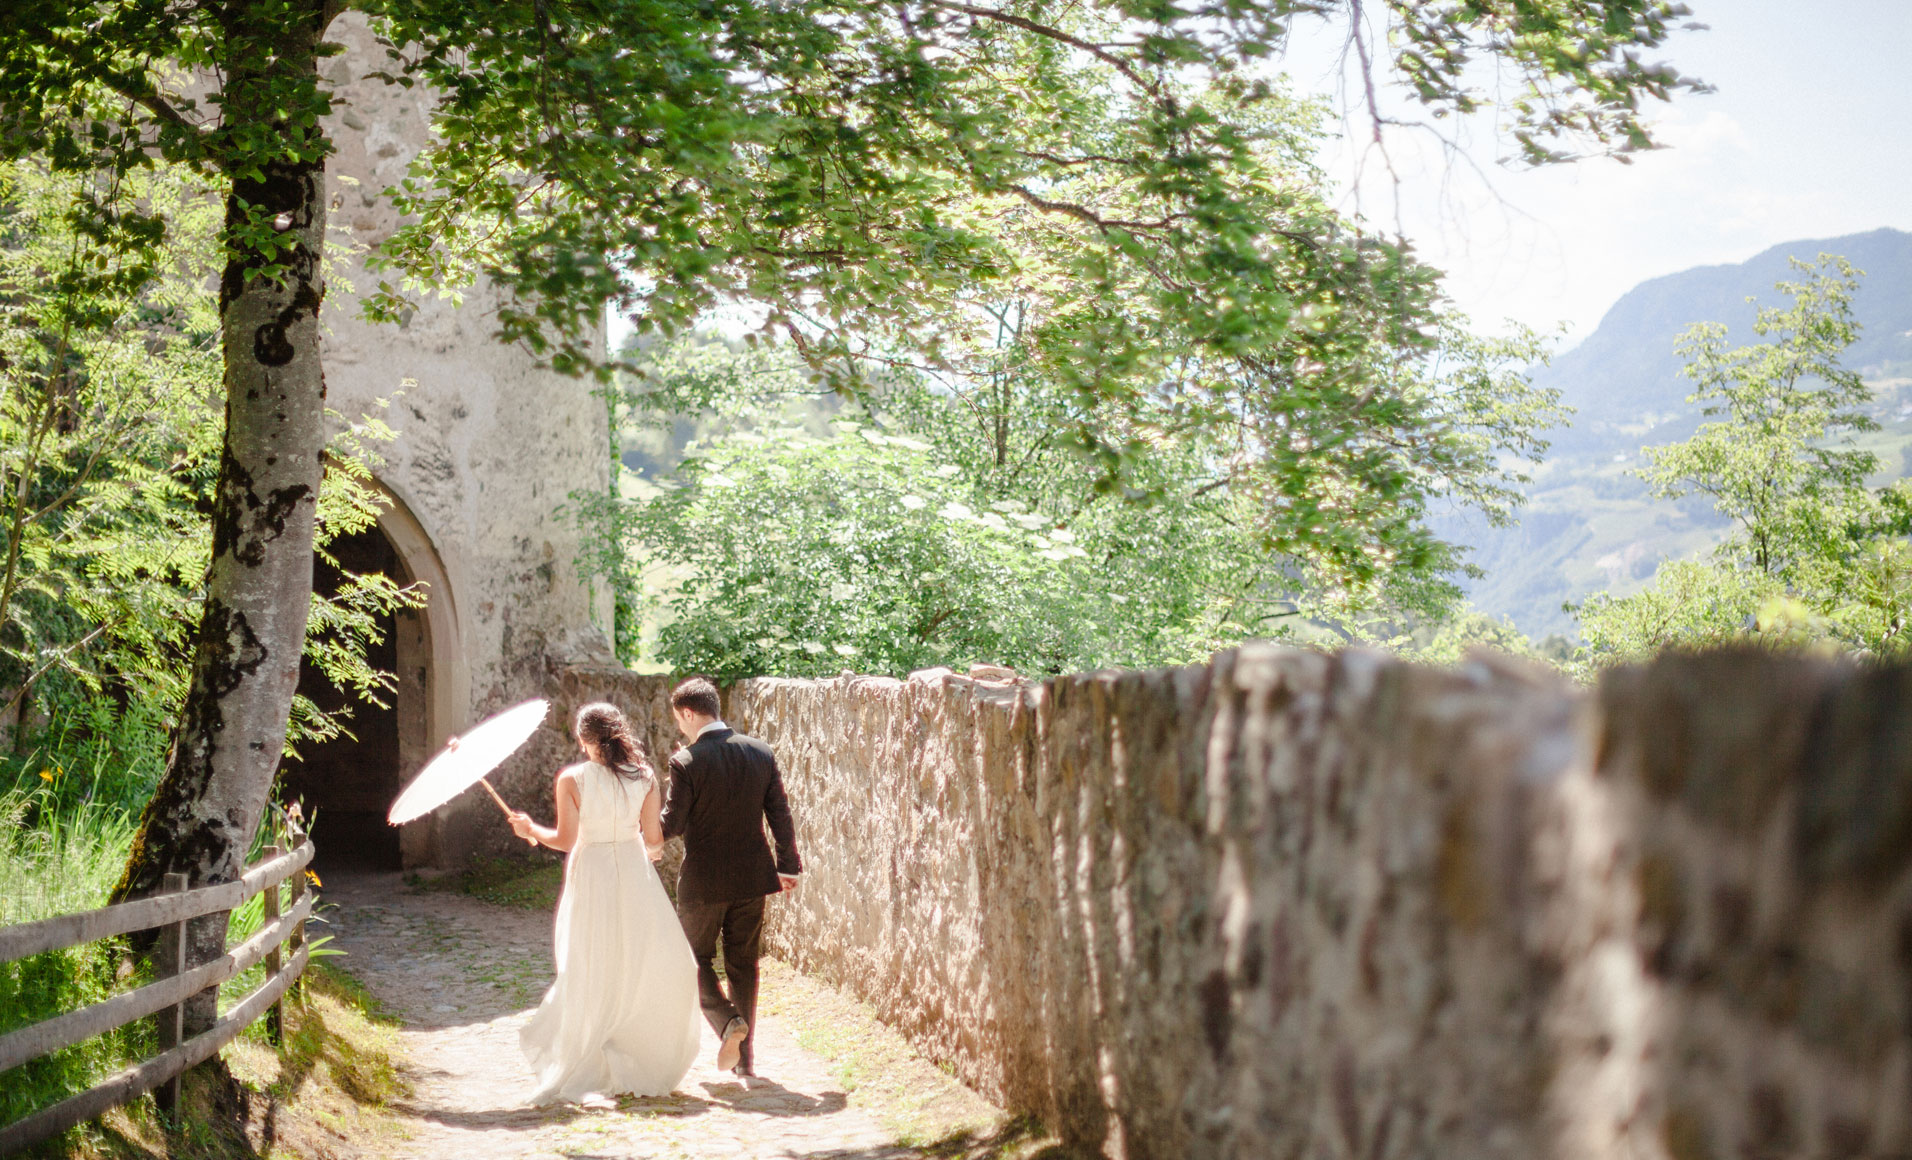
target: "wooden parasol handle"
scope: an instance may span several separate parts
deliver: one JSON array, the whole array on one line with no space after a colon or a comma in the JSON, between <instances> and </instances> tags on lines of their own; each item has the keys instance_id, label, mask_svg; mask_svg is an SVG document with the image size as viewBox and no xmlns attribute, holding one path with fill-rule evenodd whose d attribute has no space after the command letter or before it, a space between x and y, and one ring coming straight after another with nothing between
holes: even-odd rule
<instances>
[{"instance_id":1,"label":"wooden parasol handle","mask_svg":"<svg viewBox=\"0 0 1912 1160\"><path fill-rule=\"evenodd\" d=\"M479 784L483 786L497 805L505 814L508 818L512 816L514 812L501 797L485 778L479 778Z\"/></svg>"}]
</instances>

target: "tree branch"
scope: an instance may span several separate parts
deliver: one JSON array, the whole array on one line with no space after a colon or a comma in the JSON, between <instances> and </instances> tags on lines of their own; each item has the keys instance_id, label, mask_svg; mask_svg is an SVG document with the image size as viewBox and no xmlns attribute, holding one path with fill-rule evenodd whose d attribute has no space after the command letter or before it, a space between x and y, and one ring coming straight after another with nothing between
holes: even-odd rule
<instances>
[{"instance_id":1,"label":"tree branch","mask_svg":"<svg viewBox=\"0 0 1912 1160\"><path fill-rule=\"evenodd\" d=\"M1088 53L1107 64L1140 88L1153 95L1159 92L1159 85L1145 78L1136 71L1131 63L1100 45L1075 36L1055 27L1015 14L996 9L942 0L930 0L934 6L983 19L987 19L1017 27L1071 46Z\"/></svg>"},{"instance_id":2,"label":"tree branch","mask_svg":"<svg viewBox=\"0 0 1912 1160\"><path fill-rule=\"evenodd\" d=\"M42 677L55 666L105 633L117 621L108 621L99 625L79 640L59 651L27 676L13 696L0 711L0 719L10 714L37 682Z\"/></svg>"},{"instance_id":3,"label":"tree branch","mask_svg":"<svg viewBox=\"0 0 1912 1160\"><path fill-rule=\"evenodd\" d=\"M1165 229L1177 221L1190 220L1194 216L1186 213L1169 213L1154 221L1106 218L1079 204L1048 200L1019 184L1009 188L1024 200L1042 210L1071 216L1090 224L1105 232L1112 229L1122 229L1138 231L1152 231Z\"/></svg>"},{"instance_id":4,"label":"tree branch","mask_svg":"<svg viewBox=\"0 0 1912 1160\"><path fill-rule=\"evenodd\" d=\"M161 122L194 141L199 141L203 132L202 127L188 119L153 87L144 75L130 75L108 72L102 78L110 89L145 109Z\"/></svg>"}]
</instances>

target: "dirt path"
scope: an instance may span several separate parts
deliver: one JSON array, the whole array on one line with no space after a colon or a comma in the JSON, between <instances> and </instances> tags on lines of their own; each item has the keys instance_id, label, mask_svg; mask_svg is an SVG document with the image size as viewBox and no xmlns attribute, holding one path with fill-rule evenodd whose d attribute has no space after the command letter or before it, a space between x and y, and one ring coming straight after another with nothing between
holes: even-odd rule
<instances>
[{"instance_id":1,"label":"dirt path","mask_svg":"<svg viewBox=\"0 0 1912 1160\"><path fill-rule=\"evenodd\" d=\"M325 892L335 945L350 957L331 960L355 976L401 1020L414 1094L400 1109L409 1137L396 1158L456 1160L743 1157L755 1160L915 1160L925 1156L1008 1159L1040 1146L1026 1131L1004 1130L1000 1113L920 1060L877 1055L873 1062L839 1054L829 1059L801 1045L807 1025L827 1021L826 1039L842 1043L844 1019L868 1018L846 1000L774 964L768 964L757 1048L758 1079L747 1085L714 1068L715 1041L708 1031L700 1061L673 1096L590 1107L528 1108L522 1102L532 1083L517 1044L518 1031L550 981L550 916L542 912L497 906L457 894L412 890L395 874L329 878ZM861 1042L889 1034L873 1025Z\"/></svg>"}]
</instances>

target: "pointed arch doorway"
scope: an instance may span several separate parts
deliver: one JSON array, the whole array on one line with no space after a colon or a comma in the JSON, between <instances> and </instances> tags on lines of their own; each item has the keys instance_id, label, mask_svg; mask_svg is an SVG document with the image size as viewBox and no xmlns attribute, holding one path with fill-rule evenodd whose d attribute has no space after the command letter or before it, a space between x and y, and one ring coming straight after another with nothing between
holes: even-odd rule
<instances>
[{"instance_id":1,"label":"pointed arch doorway","mask_svg":"<svg viewBox=\"0 0 1912 1160\"><path fill-rule=\"evenodd\" d=\"M370 705L338 687L311 661L302 661L298 691L327 711L350 704L349 735L302 745L299 757L282 762L279 790L281 801L301 800L310 819L320 870L385 871L439 863L437 820L430 816L399 829L384 820L394 797L448 736L464 727L470 680L460 640L456 595L445 566L427 532L408 506L388 489L380 488L389 504L374 527L334 541L329 549L344 569L360 573L379 572L402 584L422 583L426 593L426 607L386 616L380 626L383 639L368 653L372 666L394 673L398 682L383 706ZM342 579L339 569L315 558L314 590L335 593Z\"/></svg>"}]
</instances>

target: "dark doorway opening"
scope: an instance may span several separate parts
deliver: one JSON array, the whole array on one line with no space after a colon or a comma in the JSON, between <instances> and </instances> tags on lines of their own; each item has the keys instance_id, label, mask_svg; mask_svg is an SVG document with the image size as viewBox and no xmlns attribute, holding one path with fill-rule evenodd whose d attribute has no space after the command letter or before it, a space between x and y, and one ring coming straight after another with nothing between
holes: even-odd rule
<instances>
[{"instance_id":1,"label":"dark doorway opening","mask_svg":"<svg viewBox=\"0 0 1912 1160\"><path fill-rule=\"evenodd\" d=\"M400 787L400 728L398 699L389 692L382 696L386 707L370 704L349 691L340 689L309 659L302 661L298 691L328 713L350 704L350 716L342 724L351 735L299 745L300 756L282 763L280 795L283 802L302 801L316 847L316 864L323 870L400 870L400 830L386 822L386 814ZM408 581L398 554L384 534L375 527L333 541L329 548L341 567L315 558L314 590L337 594L342 580L340 568L359 574L381 573L402 584ZM380 671L397 672L398 619L388 614L380 622L382 640L368 649L367 662Z\"/></svg>"}]
</instances>

